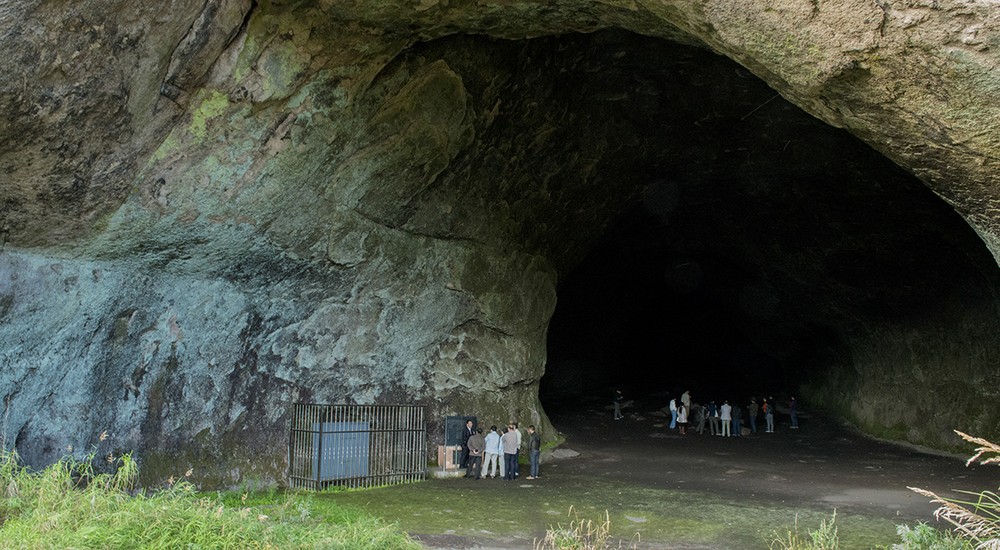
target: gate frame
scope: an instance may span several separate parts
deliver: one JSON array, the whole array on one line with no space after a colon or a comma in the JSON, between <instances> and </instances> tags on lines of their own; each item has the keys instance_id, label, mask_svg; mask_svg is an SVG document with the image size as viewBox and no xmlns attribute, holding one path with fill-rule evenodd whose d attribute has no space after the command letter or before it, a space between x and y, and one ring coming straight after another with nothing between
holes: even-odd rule
<instances>
[{"instance_id":1,"label":"gate frame","mask_svg":"<svg viewBox=\"0 0 1000 550\"><path fill-rule=\"evenodd\" d=\"M335 484L352 488L399 484L425 480L427 476L427 453L428 445L426 405L363 405L294 403L289 424L288 457L288 487L320 490ZM323 462L344 457L356 458L367 457L366 475L349 475L342 477L324 479ZM324 448L324 439L338 439L338 434L368 433L367 448L362 450L358 447ZM338 425L351 422L368 422L368 430L327 430L327 425Z\"/></svg>"}]
</instances>

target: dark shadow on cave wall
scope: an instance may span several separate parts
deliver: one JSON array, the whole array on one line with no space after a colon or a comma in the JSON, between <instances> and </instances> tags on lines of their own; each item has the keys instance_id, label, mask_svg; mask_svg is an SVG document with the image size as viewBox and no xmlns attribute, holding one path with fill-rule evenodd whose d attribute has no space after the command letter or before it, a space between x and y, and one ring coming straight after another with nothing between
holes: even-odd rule
<instances>
[{"instance_id":1,"label":"dark shadow on cave wall","mask_svg":"<svg viewBox=\"0 0 1000 550\"><path fill-rule=\"evenodd\" d=\"M743 399L750 395L794 395L802 384L832 368L851 373L851 334L876 321L918 322L984 299L995 300L996 265L975 233L952 209L915 178L846 132L825 125L788 103L738 65L705 53L706 63L691 55L680 69L644 68L643 83L662 89L658 111L646 113L658 133L649 140L669 139L676 150L669 159L630 158L632 165L657 174L580 263L560 274L557 308L549 326L547 371L541 385L541 400L548 411L610 401L611 387L622 387L629 396L662 403L666 395L691 390L704 399ZM677 77L691 83L684 96L677 97Z\"/></svg>"}]
</instances>

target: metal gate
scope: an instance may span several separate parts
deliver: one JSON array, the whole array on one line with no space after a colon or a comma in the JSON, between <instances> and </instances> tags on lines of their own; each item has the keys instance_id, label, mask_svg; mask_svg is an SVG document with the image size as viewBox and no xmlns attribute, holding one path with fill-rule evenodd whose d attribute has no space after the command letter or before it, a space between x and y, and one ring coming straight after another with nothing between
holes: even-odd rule
<instances>
[{"instance_id":1,"label":"metal gate","mask_svg":"<svg viewBox=\"0 0 1000 550\"><path fill-rule=\"evenodd\" d=\"M293 488L321 489L331 485L340 485L348 487L366 487L418 481L426 478L427 444L425 410L424 406L394 405L335 405L295 404L290 428L289 449L289 486Z\"/></svg>"}]
</instances>

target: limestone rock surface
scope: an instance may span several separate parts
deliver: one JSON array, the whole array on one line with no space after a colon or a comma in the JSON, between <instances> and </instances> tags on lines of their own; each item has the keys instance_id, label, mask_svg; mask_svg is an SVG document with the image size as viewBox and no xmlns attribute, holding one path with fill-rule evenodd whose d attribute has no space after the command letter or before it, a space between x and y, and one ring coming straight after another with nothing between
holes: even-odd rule
<instances>
[{"instance_id":1,"label":"limestone rock surface","mask_svg":"<svg viewBox=\"0 0 1000 550\"><path fill-rule=\"evenodd\" d=\"M435 417L471 413L499 423L514 418L553 433L536 394L545 363L545 332L555 304L557 274L579 262L597 236L680 150L663 148L665 135L683 143L684 129L659 128L656 114L671 110L663 78L644 78L642 68L664 52L695 47L734 59L790 101L829 124L845 128L922 179L966 218L995 256L1000 256L997 176L1000 172L999 15L989 2L841 1L634 0L464 3L441 1L172 2L160 6L128 0L84 0L76 3L0 1L0 31L10 61L0 66L0 380L6 411L3 437L36 464L57 458L69 444L84 450L107 428L121 449L137 449L153 479L196 466L200 479L222 485L249 476L280 480L284 472L287 411L292 402L424 402ZM668 48L645 50L618 36L542 37L618 28L661 40Z\"/></svg>"}]
</instances>

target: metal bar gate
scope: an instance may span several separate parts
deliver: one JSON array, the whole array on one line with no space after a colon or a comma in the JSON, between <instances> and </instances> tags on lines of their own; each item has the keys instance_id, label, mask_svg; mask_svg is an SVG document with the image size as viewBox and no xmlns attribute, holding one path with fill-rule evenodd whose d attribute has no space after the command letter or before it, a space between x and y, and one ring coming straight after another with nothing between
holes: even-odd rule
<instances>
[{"instance_id":1,"label":"metal bar gate","mask_svg":"<svg viewBox=\"0 0 1000 550\"><path fill-rule=\"evenodd\" d=\"M336 405L294 404L289 439L289 486L293 488L323 489L328 486L365 487L403 483L426 479L427 445L425 410L424 406L394 405Z\"/></svg>"}]
</instances>

